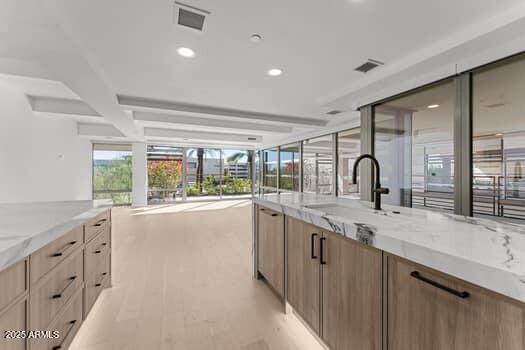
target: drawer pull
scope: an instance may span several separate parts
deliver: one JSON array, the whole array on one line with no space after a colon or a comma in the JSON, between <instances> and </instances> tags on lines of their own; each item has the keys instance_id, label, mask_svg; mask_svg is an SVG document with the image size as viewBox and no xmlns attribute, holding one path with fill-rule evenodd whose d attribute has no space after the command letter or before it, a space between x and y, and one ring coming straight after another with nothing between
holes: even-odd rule
<instances>
[{"instance_id":1,"label":"drawer pull","mask_svg":"<svg viewBox=\"0 0 525 350\"><path fill-rule=\"evenodd\" d=\"M103 284L100 283L97 283L96 282L95 287L99 287Z\"/></svg>"},{"instance_id":2,"label":"drawer pull","mask_svg":"<svg viewBox=\"0 0 525 350\"><path fill-rule=\"evenodd\" d=\"M97 220L97 224L96 222L93 226L98 227L102 226L103 223L107 221L107 219L102 219L98 221Z\"/></svg>"},{"instance_id":3,"label":"drawer pull","mask_svg":"<svg viewBox=\"0 0 525 350\"><path fill-rule=\"evenodd\" d=\"M417 271L414 271L410 273L411 276L421 281L431 285L435 287L445 291L458 297L464 299L468 298L470 295L470 293L466 291L458 291L427 278L423 276Z\"/></svg>"},{"instance_id":4,"label":"drawer pull","mask_svg":"<svg viewBox=\"0 0 525 350\"><path fill-rule=\"evenodd\" d=\"M326 262L324 254L324 241L326 241L326 237L321 237L320 240L320 264L322 265L326 264Z\"/></svg>"},{"instance_id":5,"label":"drawer pull","mask_svg":"<svg viewBox=\"0 0 525 350\"><path fill-rule=\"evenodd\" d=\"M280 214L276 213L269 212L264 209L260 209L262 212L273 217L280 216L278 215Z\"/></svg>"},{"instance_id":6,"label":"drawer pull","mask_svg":"<svg viewBox=\"0 0 525 350\"><path fill-rule=\"evenodd\" d=\"M70 247L74 246L77 242L78 241L72 241L68 243L67 243L61 250L53 254L52 253L52 257L58 257L62 256L68 251Z\"/></svg>"},{"instance_id":7,"label":"drawer pull","mask_svg":"<svg viewBox=\"0 0 525 350\"><path fill-rule=\"evenodd\" d=\"M106 276L107 274L107 272L105 272L101 274L103 275L101 276Z\"/></svg>"},{"instance_id":8,"label":"drawer pull","mask_svg":"<svg viewBox=\"0 0 525 350\"><path fill-rule=\"evenodd\" d=\"M317 256L315 254L315 237L319 235L316 233L312 233L311 236L311 259L317 259Z\"/></svg>"},{"instance_id":9,"label":"drawer pull","mask_svg":"<svg viewBox=\"0 0 525 350\"><path fill-rule=\"evenodd\" d=\"M61 292L52 296L52 299L57 299L62 298L63 295L68 288L73 284L77 277L78 276L73 276L68 279L69 281L66 285L62 290Z\"/></svg>"},{"instance_id":10,"label":"drawer pull","mask_svg":"<svg viewBox=\"0 0 525 350\"><path fill-rule=\"evenodd\" d=\"M71 325L63 339L62 343L59 345L53 347L52 350L58 350L62 349L62 346L67 339L69 335L73 329L77 320L73 320L68 323Z\"/></svg>"},{"instance_id":11,"label":"drawer pull","mask_svg":"<svg viewBox=\"0 0 525 350\"><path fill-rule=\"evenodd\" d=\"M104 243L101 244L99 249L95 250L94 253L96 254L100 254L102 251L103 247L104 247L108 244L104 242Z\"/></svg>"}]
</instances>

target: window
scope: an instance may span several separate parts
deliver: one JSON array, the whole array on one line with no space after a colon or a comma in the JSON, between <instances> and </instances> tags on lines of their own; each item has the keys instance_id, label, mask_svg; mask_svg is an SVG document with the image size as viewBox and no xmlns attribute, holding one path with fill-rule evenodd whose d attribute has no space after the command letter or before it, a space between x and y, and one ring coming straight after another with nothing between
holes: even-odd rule
<instances>
[{"instance_id":1,"label":"window","mask_svg":"<svg viewBox=\"0 0 525 350\"><path fill-rule=\"evenodd\" d=\"M222 165L222 153L220 149L194 148L189 148L187 151L187 158L186 171L187 185L186 192L188 199L195 197L215 197L220 198L220 194L223 168Z\"/></svg>"},{"instance_id":2,"label":"window","mask_svg":"<svg viewBox=\"0 0 525 350\"><path fill-rule=\"evenodd\" d=\"M333 194L333 158L332 154L333 150L333 145L332 134L303 141L303 191L307 192L325 194Z\"/></svg>"},{"instance_id":3,"label":"window","mask_svg":"<svg viewBox=\"0 0 525 350\"><path fill-rule=\"evenodd\" d=\"M277 159L277 148L273 149L263 150L263 187L270 187L277 188L277 170L278 166Z\"/></svg>"},{"instance_id":4,"label":"window","mask_svg":"<svg viewBox=\"0 0 525 350\"><path fill-rule=\"evenodd\" d=\"M93 144L93 199L112 199L115 205L127 205L132 203L132 158L131 145L111 144Z\"/></svg>"},{"instance_id":5,"label":"window","mask_svg":"<svg viewBox=\"0 0 525 350\"><path fill-rule=\"evenodd\" d=\"M251 195L252 185L251 176L252 152L244 150L222 150L224 162L224 167L221 192L222 198L227 197L234 197Z\"/></svg>"},{"instance_id":6,"label":"window","mask_svg":"<svg viewBox=\"0 0 525 350\"><path fill-rule=\"evenodd\" d=\"M384 196L385 203L410 207L415 206L448 210L454 210L454 169L453 140L455 97L455 84L450 80L374 107L375 155L381 166L381 186L390 188L390 194Z\"/></svg>"},{"instance_id":7,"label":"window","mask_svg":"<svg viewBox=\"0 0 525 350\"><path fill-rule=\"evenodd\" d=\"M182 180L183 172L183 154L184 150L180 148L168 146L159 146L149 145L147 155L148 179L148 204L173 202L182 200L183 192L183 184Z\"/></svg>"},{"instance_id":8,"label":"window","mask_svg":"<svg viewBox=\"0 0 525 350\"><path fill-rule=\"evenodd\" d=\"M298 143L284 146L280 146L280 157L279 188L282 189L294 191L300 191L300 184L299 186L300 179L299 175L300 165L300 144Z\"/></svg>"},{"instance_id":9,"label":"window","mask_svg":"<svg viewBox=\"0 0 525 350\"><path fill-rule=\"evenodd\" d=\"M484 215L502 216L521 219L525 219L525 75L525 56L521 55L487 67L473 73L473 119L472 123L473 131L473 215Z\"/></svg>"},{"instance_id":10,"label":"window","mask_svg":"<svg viewBox=\"0 0 525 350\"><path fill-rule=\"evenodd\" d=\"M354 128L349 130L344 131L337 133L338 143L337 141L338 148L337 152L338 162L338 196L358 196L358 185L353 184L352 174L354 162L361 153L360 150L360 128Z\"/></svg>"},{"instance_id":11,"label":"window","mask_svg":"<svg viewBox=\"0 0 525 350\"><path fill-rule=\"evenodd\" d=\"M254 183L254 189L255 193L260 193L261 187L261 151L257 150L258 151L254 151L255 157L255 173L253 178L254 178L255 185Z\"/></svg>"}]
</instances>

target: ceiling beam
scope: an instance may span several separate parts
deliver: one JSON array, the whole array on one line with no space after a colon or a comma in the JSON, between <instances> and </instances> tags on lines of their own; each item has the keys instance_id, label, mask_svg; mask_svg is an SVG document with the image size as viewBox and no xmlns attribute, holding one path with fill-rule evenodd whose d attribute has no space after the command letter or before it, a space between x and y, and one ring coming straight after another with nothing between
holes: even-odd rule
<instances>
[{"instance_id":1,"label":"ceiling beam","mask_svg":"<svg viewBox=\"0 0 525 350\"><path fill-rule=\"evenodd\" d=\"M127 107L133 110L137 108L142 108L158 110L166 110L178 112L191 113L210 115L230 117L242 119L263 121L295 125L308 126L325 126L328 122L321 119L317 119L264 113L217 107L178 102L161 100L121 95L117 95L118 103L122 106Z\"/></svg>"},{"instance_id":2,"label":"ceiling beam","mask_svg":"<svg viewBox=\"0 0 525 350\"><path fill-rule=\"evenodd\" d=\"M171 124L178 124L220 128L249 130L261 132L276 133L291 133L294 129L290 126L274 125L246 122L237 121L195 117L191 116L184 116L171 114L147 112L138 111L134 111L133 116L134 120L139 121L155 122Z\"/></svg>"},{"instance_id":3,"label":"ceiling beam","mask_svg":"<svg viewBox=\"0 0 525 350\"><path fill-rule=\"evenodd\" d=\"M33 111L36 112L50 113L85 116L100 117L102 116L98 113L86 103L80 100L67 99L50 97L37 96L27 95L28 98Z\"/></svg>"},{"instance_id":4,"label":"ceiling beam","mask_svg":"<svg viewBox=\"0 0 525 350\"><path fill-rule=\"evenodd\" d=\"M192 131L180 130L157 128L152 128L146 127L143 134L147 137L159 137L171 139L203 140L212 141L236 142L253 144L262 142L262 136L222 133L206 132Z\"/></svg>"},{"instance_id":5,"label":"ceiling beam","mask_svg":"<svg viewBox=\"0 0 525 350\"><path fill-rule=\"evenodd\" d=\"M93 123L82 123L78 122L77 125L78 136L102 137L124 137L125 135L118 129L111 124Z\"/></svg>"}]
</instances>

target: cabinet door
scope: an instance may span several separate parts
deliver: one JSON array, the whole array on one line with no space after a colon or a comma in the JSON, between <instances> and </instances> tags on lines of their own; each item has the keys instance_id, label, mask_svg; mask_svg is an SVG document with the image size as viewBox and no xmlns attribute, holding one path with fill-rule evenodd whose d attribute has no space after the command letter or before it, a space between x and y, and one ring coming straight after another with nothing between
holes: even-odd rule
<instances>
[{"instance_id":1,"label":"cabinet door","mask_svg":"<svg viewBox=\"0 0 525 350\"><path fill-rule=\"evenodd\" d=\"M267 281L280 296L284 298L284 216L280 213L275 212L265 208L259 207L258 247L258 270L264 277Z\"/></svg>"},{"instance_id":2,"label":"cabinet door","mask_svg":"<svg viewBox=\"0 0 525 350\"><path fill-rule=\"evenodd\" d=\"M27 331L27 322L26 318L27 312L27 300L23 298L23 300L5 310L0 313L0 349L5 350L26 350L26 341L24 337L20 337L22 331Z\"/></svg>"},{"instance_id":3,"label":"cabinet door","mask_svg":"<svg viewBox=\"0 0 525 350\"><path fill-rule=\"evenodd\" d=\"M382 346L382 252L374 248L368 247L334 233L324 232L322 246L322 268L321 272L322 280L322 338L332 350L347 349L372 350L380 350Z\"/></svg>"},{"instance_id":4,"label":"cabinet door","mask_svg":"<svg viewBox=\"0 0 525 350\"><path fill-rule=\"evenodd\" d=\"M389 304L388 319L388 350L525 350L525 310L522 304L436 271L418 265L396 257L388 256L388 300Z\"/></svg>"},{"instance_id":5,"label":"cabinet door","mask_svg":"<svg viewBox=\"0 0 525 350\"><path fill-rule=\"evenodd\" d=\"M321 233L316 227L301 221L288 217L287 219L287 300L297 313L311 326L313 330L319 333L320 317L320 276L319 253L319 241Z\"/></svg>"}]
</instances>

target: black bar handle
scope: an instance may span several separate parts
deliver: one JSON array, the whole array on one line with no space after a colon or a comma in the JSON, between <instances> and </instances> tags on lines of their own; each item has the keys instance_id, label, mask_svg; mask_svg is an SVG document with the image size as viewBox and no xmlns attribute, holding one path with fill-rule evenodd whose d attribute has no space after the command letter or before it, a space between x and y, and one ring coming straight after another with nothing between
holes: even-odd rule
<instances>
[{"instance_id":1,"label":"black bar handle","mask_svg":"<svg viewBox=\"0 0 525 350\"><path fill-rule=\"evenodd\" d=\"M108 220L106 219L102 219L100 220L92 226L98 227L102 226L102 224L106 221Z\"/></svg>"},{"instance_id":2,"label":"black bar handle","mask_svg":"<svg viewBox=\"0 0 525 350\"><path fill-rule=\"evenodd\" d=\"M68 282L65 286L60 292L61 293L54 294L52 297L52 299L57 299L62 298L63 294L73 283L77 277L78 276L73 276L68 278Z\"/></svg>"},{"instance_id":3,"label":"black bar handle","mask_svg":"<svg viewBox=\"0 0 525 350\"><path fill-rule=\"evenodd\" d=\"M322 265L326 264L326 262L324 254L324 242L326 239L326 237L321 237L320 240L320 264Z\"/></svg>"},{"instance_id":4,"label":"black bar handle","mask_svg":"<svg viewBox=\"0 0 525 350\"><path fill-rule=\"evenodd\" d=\"M311 236L311 257L312 259L316 259L318 258L315 254L315 237L319 235L316 233L312 233Z\"/></svg>"},{"instance_id":5,"label":"black bar handle","mask_svg":"<svg viewBox=\"0 0 525 350\"><path fill-rule=\"evenodd\" d=\"M470 293L466 291L461 291L461 292L451 288L443 285L435 281L429 279L423 276L417 271L414 271L410 273L411 276L419 280L445 291L458 297L464 299L468 298L470 295Z\"/></svg>"},{"instance_id":6,"label":"black bar handle","mask_svg":"<svg viewBox=\"0 0 525 350\"><path fill-rule=\"evenodd\" d=\"M266 211L264 208L260 208L260 211L268 215L270 215L274 217L279 215L278 213L274 213Z\"/></svg>"},{"instance_id":7,"label":"black bar handle","mask_svg":"<svg viewBox=\"0 0 525 350\"><path fill-rule=\"evenodd\" d=\"M70 247L76 244L78 242L76 241L72 241L68 243L60 250L61 251L55 253L50 256L55 257L59 257L64 255L64 254L68 249Z\"/></svg>"},{"instance_id":8,"label":"black bar handle","mask_svg":"<svg viewBox=\"0 0 525 350\"><path fill-rule=\"evenodd\" d=\"M71 325L70 327L63 338L63 340L61 344L53 347L52 350L58 350L62 349L62 346L68 337L74 327L77 320L73 320L68 323Z\"/></svg>"}]
</instances>

